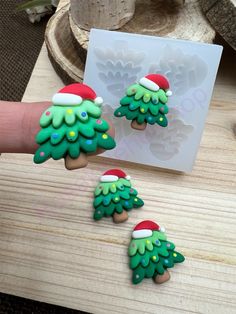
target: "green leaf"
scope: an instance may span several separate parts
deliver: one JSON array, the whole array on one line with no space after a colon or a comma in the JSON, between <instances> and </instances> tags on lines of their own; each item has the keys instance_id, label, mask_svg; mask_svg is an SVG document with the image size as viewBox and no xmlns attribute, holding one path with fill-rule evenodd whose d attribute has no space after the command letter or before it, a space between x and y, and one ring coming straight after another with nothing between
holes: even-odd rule
<instances>
[{"instance_id":1,"label":"green leaf","mask_svg":"<svg viewBox=\"0 0 236 314\"><path fill-rule=\"evenodd\" d=\"M50 137L53 131L53 130L52 126L50 126L40 130L36 136L36 140L37 144L41 144L48 140Z\"/></svg>"},{"instance_id":2,"label":"green leaf","mask_svg":"<svg viewBox=\"0 0 236 314\"><path fill-rule=\"evenodd\" d=\"M123 106L129 105L132 101L133 98L128 96L123 97L120 101L120 105Z\"/></svg>"},{"instance_id":3,"label":"green leaf","mask_svg":"<svg viewBox=\"0 0 236 314\"><path fill-rule=\"evenodd\" d=\"M116 212L120 214L121 213L123 212L123 208L121 204L119 203L118 202L115 206L115 208Z\"/></svg>"},{"instance_id":4,"label":"green leaf","mask_svg":"<svg viewBox=\"0 0 236 314\"><path fill-rule=\"evenodd\" d=\"M43 144L43 145L39 147L34 156L34 161L37 165L38 164L45 162L48 158L49 159L51 155L51 151L52 145L51 147L50 140Z\"/></svg>"},{"instance_id":5,"label":"green leaf","mask_svg":"<svg viewBox=\"0 0 236 314\"><path fill-rule=\"evenodd\" d=\"M159 106L157 105L150 104L149 109L152 115L156 116L158 114L159 110Z\"/></svg>"},{"instance_id":6,"label":"green leaf","mask_svg":"<svg viewBox=\"0 0 236 314\"><path fill-rule=\"evenodd\" d=\"M103 197L104 199L103 195L101 195L97 197L94 199L93 205L95 208L103 202Z\"/></svg>"},{"instance_id":7,"label":"green leaf","mask_svg":"<svg viewBox=\"0 0 236 314\"><path fill-rule=\"evenodd\" d=\"M104 207L105 213L105 215L109 217L109 216L113 215L115 208L115 204L111 202L109 205L109 206Z\"/></svg>"},{"instance_id":8,"label":"green leaf","mask_svg":"<svg viewBox=\"0 0 236 314\"><path fill-rule=\"evenodd\" d=\"M116 145L116 144L113 138L109 135L105 133L97 133L97 139L98 147L103 148L107 150L109 149L113 149Z\"/></svg>"},{"instance_id":9,"label":"green leaf","mask_svg":"<svg viewBox=\"0 0 236 314\"><path fill-rule=\"evenodd\" d=\"M62 110L62 108L58 106L55 106L53 113L53 119L52 124L54 128L58 128L63 124L64 116L64 110Z\"/></svg>"},{"instance_id":10,"label":"green leaf","mask_svg":"<svg viewBox=\"0 0 236 314\"><path fill-rule=\"evenodd\" d=\"M145 274L145 270L146 269L142 268L142 266L138 266L133 272L133 276L132 280L133 284L137 284L141 282L144 278Z\"/></svg>"},{"instance_id":11,"label":"green leaf","mask_svg":"<svg viewBox=\"0 0 236 314\"><path fill-rule=\"evenodd\" d=\"M162 275L162 273L163 275L165 270L162 264L161 259L156 265L156 267L155 267L158 274Z\"/></svg>"},{"instance_id":12,"label":"green leaf","mask_svg":"<svg viewBox=\"0 0 236 314\"><path fill-rule=\"evenodd\" d=\"M17 5L16 7L16 11L21 11L32 8L43 5L51 5L51 0L32 0L30 1L25 1L22 3Z\"/></svg>"},{"instance_id":13,"label":"green leaf","mask_svg":"<svg viewBox=\"0 0 236 314\"><path fill-rule=\"evenodd\" d=\"M142 199L137 197L134 197L133 200L133 204L134 208L138 208L144 205L144 203Z\"/></svg>"},{"instance_id":14,"label":"green leaf","mask_svg":"<svg viewBox=\"0 0 236 314\"><path fill-rule=\"evenodd\" d=\"M174 263L180 263L184 261L185 259L185 257L181 254L179 252L173 251L173 253L170 253L173 255L173 259Z\"/></svg>"},{"instance_id":15,"label":"green leaf","mask_svg":"<svg viewBox=\"0 0 236 314\"><path fill-rule=\"evenodd\" d=\"M156 119L156 123L163 127L166 127L168 125L168 121L166 117L164 116L166 115L159 114Z\"/></svg>"},{"instance_id":16,"label":"green leaf","mask_svg":"<svg viewBox=\"0 0 236 314\"><path fill-rule=\"evenodd\" d=\"M62 142L55 146L53 148L51 151L51 156L54 160L58 160L64 157L67 151L69 144L65 139Z\"/></svg>"},{"instance_id":17,"label":"green leaf","mask_svg":"<svg viewBox=\"0 0 236 314\"><path fill-rule=\"evenodd\" d=\"M153 277L155 272L155 266L157 265L152 262L150 262L150 263L146 269L145 270L145 277L147 278L151 278Z\"/></svg>"},{"instance_id":18,"label":"green leaf","mask_svg":"<svg viewBox=\"0 0 236 314\"><path fill-rule=\"evenodd\" d=\"M71 158L78 158L80 154L80 150L79 143L77 142L75 143L71 143L70 142L68 151Z\"/></svg>"},{"instance_id":19,"label":"green leaf","mask_svg":"<svg viewBox=\"0 0 236 314\"><path fill-rule=\"evenodd\" d=\"M94 219L97 220L99 220L103 217L104 213L104 207L103 206L99 206L99 207L95 209L94 215Z\"/></svg>"},{"instance_id":20,"label":"green leaf","mask_svg":"<svg viewBox=\"0 0 236 314\"><path fill-rule=\"evenodd\" d=\"M143 124L145 120L145 115L141 114L139 114L137 118L137 123L139 124Z\"/></svg>"},{"instance_id":21,"label":"green leaf","mask_svg":"<svg viewBox=\"0 0 236 314\"><path fill-rule=\"evenodd\" d=\"M103 198L103 202L104 206L108 206L111 202L111 195L109 194L107 195Z\"/></svg>"},{"instance_id":22,"label":"green leaf","mask_svg":"<svg viewBox=\"0 0 236 314\"><path fill-rule=\"evenodd\" d=\"M130 106L129 104L129 109L132 111L134 111L140 107L141 104L142 106L142 102L141 101L137 101L133 100L135 101L131 102Z\"/></svg>"}]
</instances>

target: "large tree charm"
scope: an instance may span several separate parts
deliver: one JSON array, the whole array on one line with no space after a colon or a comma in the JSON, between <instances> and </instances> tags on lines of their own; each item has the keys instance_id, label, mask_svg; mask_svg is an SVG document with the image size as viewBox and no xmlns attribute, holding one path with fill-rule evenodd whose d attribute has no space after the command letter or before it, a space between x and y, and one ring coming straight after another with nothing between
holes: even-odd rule
<instances>
[{"instance_id":1,"label":"large tree charm","mask_svg":"<svg viewBox=\"0 0 236 314\"><path fill-rule=\"evenodd\" d=\"M63 88L55 95L52 100L53 105L46 110L41 116L40 123L41 129L36 137L36 141L40 146L36 152L34 158L34 162L39 164L44 162L50 158L57 160L63 158L65 159L65 165L67 169L74 169L86 166L87 162L86 154L95 152L99 148L106 150L115 148L115 142L113 138L107 134L109 127L108 123L101 118L102 111L101 107L102 101L102 97L97 97L95 92L88 86L84 84L76 83Z\"/></svg>"},{"instance_id":2,"label":"large tree charm","mask_svg":"<svg viewBox=\"0 0 236 314\"><path fill-rule=\"evenodd\" d=\"M164 229L152 221L146 220L138 224L134 229L132 235L132 239L129 246L128 253L130 257L130 267L133 271L133 276L132 280L134 284L138 284L145 278L153 278L156 283L162 283L170 279L170 275L167 269L174 267L174 264L184 262L184 256L175 250L175 245L167 240Z\"/></svg>"},{"instance_id":3,"label":"large tree charm","mask_svg":"<svg viewBox=\"0 0 236 314\"><path fill-rule=\"evenodd\" d=\"M115 223L120 223L126 221L128 218L128 211L132 210L132 208L138 208L144 205L144 202L137 196L138 192L131 186L130 177L125 174L122 170L116 169L112 169L105 172L100 179L100 182L96 188L94 193L95 197L93 205L95 210L94 215L94 220L100 220L103 216L107 217L112 216Z\"/></svg>"},{"instance_id":4,"label":"large tree charm","mask_svg":"<svg viewBox=\"0 0 236 314\"><path fill-rule=\"evenodd\" d=\"M166 127L168 123L166 116L168 109L167 105L168 97L172 95L172 93L169 89L169 83L167 79L163 76L158 74L150 74L138 80L139 82L132 85L127 88L125 97L120 100L120 107L114 111L114 115L117 117L121 117L125 116L128 120L132 120L131 127L138 130L145 130L147 123L154 125L155 123L163 127Z\"/></svg>"}]
</instances>

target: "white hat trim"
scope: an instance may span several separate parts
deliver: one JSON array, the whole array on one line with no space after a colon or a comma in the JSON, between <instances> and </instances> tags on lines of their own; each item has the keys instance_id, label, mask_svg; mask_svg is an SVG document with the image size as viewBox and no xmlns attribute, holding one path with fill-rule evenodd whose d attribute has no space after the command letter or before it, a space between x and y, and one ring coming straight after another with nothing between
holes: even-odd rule
<instances>
[{"instance_id":1,"label":"white hat trim","mask_svg":"<svg viewBox=\"0 0 236 314\"><path fill-rule=\"evenodd\" d=\"M131 178L132 177L128 175L124 178L127 180L130 180Z\"/></svg>"},{"instance_id":2,"label":"white hat trim","mask_svg":"<svg viewBox=\"0 0 236 314\"><path fill-rule=\"evenodd\" d=\"M132 232L132 237L136 239L139 238L143 238L150 237L152 234L152 230L148 229L143 229L141 230L136 230Z\"/></svg>"},{"instance_id":3,"label":"white hat trim","mask_svg":"<svg viewBox=\"0 0 236 314\"><path fill-rule=\"evenodd\" d=\"M150 90L154 91L158 91L159 90L159 86L157 84L150 80L145 77L144 77L140 79L139 83L143 86L149 89Z\"/></svg>"},{"instance_id":4,"label":"white hat trim","mask_svg":"<svg viewBox=\"0 0 236 314\"><path fill-rule=\"evenodd\" d=\"M113 175L103 175L102 177L101 175L100 181L103 182L111 182L118 181L119 178L117 176Z\"/></svg>"},{"instance_id":5,"label":"white hat trim","mask_svg":"<svg viewBox=\"0 0 236 314\"><path fill-rule=\"evenodd\" d=\"M83 100L80 96L68 93L58 93L54 95L52 99L53 104L58 105L77 105L81 104Z\"/></svg>"}]
</instances>

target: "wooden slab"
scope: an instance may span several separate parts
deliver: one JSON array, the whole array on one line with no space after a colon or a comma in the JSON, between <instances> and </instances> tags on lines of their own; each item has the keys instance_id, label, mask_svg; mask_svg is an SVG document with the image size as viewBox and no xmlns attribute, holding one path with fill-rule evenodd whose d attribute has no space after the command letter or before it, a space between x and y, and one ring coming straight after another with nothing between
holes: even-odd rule
<instances>
[{"instance_id":1,"label":"wooden slab","mask_svg":"<svg viewBox=\"0 0 236 314\"><path fill-rule=\"evenodd\" d=\"M162 36L173 38L177 38L211 43L215 36L215 32L201 12L199 4L197 0L187 0L183 6L178 2L174 5L175 2L165 1L145 1L145 6L142 1L138 0L136 4L136 10L133 19L122 27L119 31L134 33ZM83 78L83 71L87 53L89 35L88 31L80 29L74 22L69 11L69 5L67 4L53 16L48 24L45 36L45 40L50 58L54 68L65 84L68 84L75 81L81 81Z\"/></svg>"},{"instance_id":2,"label":"wooden slab","mask_svg":"<svg viewBox=\"0 0 236 314\"><path fill-rule=\"evenodd\" d=\"M57 73L61 78L66 85L73 82L79 82L83 80L84 63L82 61L79 56L78 51L76 51L74 46L72 42L72 38L70 29L69 24L68 11L69 5L66 5L53 16L51 18L47 26L45 34L45 41L47 48L49 57L54 68Z\"/></svg>"},{"instance_id":3,"label":"wooden slab","mask_svg":"<svg viewBox=\"0 0 236 314\"><path fill-rule=\"evenodd\" d=\"M129 22L119 29L119 31L124 32L142 34L165 37L197 41L201 42L212 43L215 37L215 32L203 14L198 0L186 0L184 5L178 1L150 1L152 0L144 1L138 0L136 3L136 7L134 17ZM76 24L71 16L71 12L70 11L69 16L70 25L77 49L82 53L81 57L85 62L88 45L89 37L89 32L81 28Z\"/></svg>"},{"instance_id":4,"label":"wooden slab","mask_svg":"<svg viewBox=\"0 0 236 314\"><path fill-rule=\"evenodd\" d=\"M200 0L202 8L205 13L211 24L220 35L236 50L236 0Z\"/></svg>"}]
</instances>

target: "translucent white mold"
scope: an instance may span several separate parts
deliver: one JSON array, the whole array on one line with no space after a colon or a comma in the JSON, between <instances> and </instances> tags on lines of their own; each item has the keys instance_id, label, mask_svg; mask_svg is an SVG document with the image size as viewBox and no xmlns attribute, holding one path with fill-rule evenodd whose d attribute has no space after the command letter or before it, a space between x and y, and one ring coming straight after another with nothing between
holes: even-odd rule
<instances>
[{"instance_id":1,"label":"translucent white mold","mask_svg":"<svg viewBox=\"0 0 236 314\"><path fill-rule=\"evenodd\" d=\"M104 113L115 124L117 146L114 150L105 152L103 155L107 157L188 172L192 169L199 145L207 114L222 50L222 46L173 39L93 29L90 33L90 38L84 78L85 83L93 87L97 94L104 98ZM115 118L113 112L119 105L120 98L124 96L127 87L149 73L159 73L167 76L173 95L168 99L169 112L167 116L169 124L165 129L157 125L148 125L144 131L133 130L130 126L130 122L124 118Z\"/></svg>"}]
</instances>

